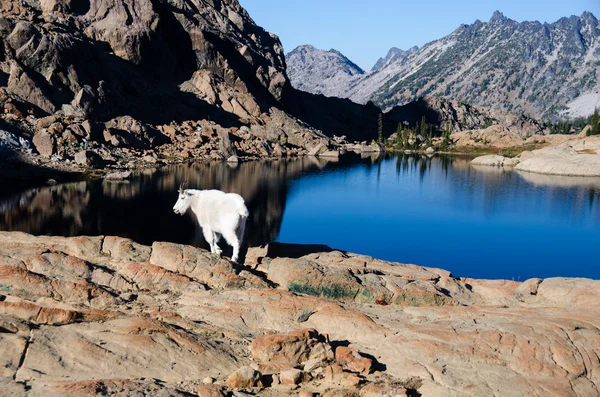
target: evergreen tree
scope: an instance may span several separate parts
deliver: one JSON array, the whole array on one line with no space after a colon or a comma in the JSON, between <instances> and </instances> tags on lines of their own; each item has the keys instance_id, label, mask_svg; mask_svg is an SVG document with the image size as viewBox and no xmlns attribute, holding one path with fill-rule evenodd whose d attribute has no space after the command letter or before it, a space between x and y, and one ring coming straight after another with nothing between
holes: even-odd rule
<instances>
[{"instance_id":1,"label":"evergreen tree","mask_svg":"<svg viewBox=\"0 0 600 397\"><path fill-rule=\"evenodd\" d=\"M429 129L425 116L423 116L421 120L420 129L419 128L419 133L423 139L426 139L428 135Z\"/></svg>"},{"instance_id":2,"label":"evergreen tree","mask_svg":"<svg viewBox=\"0 0 600 397\"><path fill-rule=\"evenodd\" d=\"M596 108L593 115L592 115L590 123L591 127L592 128L588 131L587 135L600 135L600 116L598 108Z\"/></svg>"},{"instance_id":3,"label":"evergreen tree","mask_svg":"<svg viewBox=\"0 0 600 397\"><path fill-rule=\"evenodd\" d=\"M451 138L451 134L450 129L448 126L444 131L442 135L442 141L440 145L440 148L445 151L449 149L452 143Z\"/></svg>"},{"instance_id":4,"label":"evergreen tree","mask_svg":"<svg viewBox=\"0 0 600 397\"><path fill-rule=\"evenodd\" d=\"M378 124L378 141L379 143L383 143L383 118L382 113L379 113Z\"/></svg>"}]
</instances>

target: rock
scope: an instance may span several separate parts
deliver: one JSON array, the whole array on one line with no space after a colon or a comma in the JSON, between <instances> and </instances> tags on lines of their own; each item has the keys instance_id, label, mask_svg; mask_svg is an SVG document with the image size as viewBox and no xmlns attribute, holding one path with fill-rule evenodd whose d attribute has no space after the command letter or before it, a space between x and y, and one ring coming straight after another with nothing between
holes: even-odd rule
<instances>
[{"instance_id":1,"label":"rock","mask_svg":"<svg viewBox=\"0 0 600 397\"><path fill-rule=\"evenodd\" d=\"M319 154L319 157L330 158L339 158L340 154L341 153L337 150L328 150L330 151L326 151Z\"/></svg>"},{"instance_id":2,"label":"rock","mask_svg":"<svg viewBox=\"0 0 600 397\"><path fill-rule=\"evenodd\" d=\"M129 171L113 171L115 172L110 172L105 175L103 179L110 180L122 180L127 179L131 176L131 172Z\"/></svg>"},{"instance_id":3,"label":"rock","mask_svg":"<svg viewBox=\"0 0 600 397\"><path fill-rule=\"evenodd\" d=\"M48 133L52 135L60 135L63 133L64 129L64 128L63 124L59 122L54 122L56 123L52 123L47 129Z\"/></svg>"},{"instance_id":4,"label":"rock","mask_svg":"<svg viewBox=\"0 0 600 397\"><path fill-rule=\"evenodd\" d=\"M239 369L233 373L227 378L226 383L227 386L234 389L245 388L249 388L256 387L260 385L261 377L261 373L248 366L246 366Z\"/></svg>"},{"instance_id":5,"label":"rock","mask_svg":"<svg viewBox=\"0 0 600 397\"><path fill-rule=\"evenodd\" d=\"M227 160L228 163L232 163L235 164L239 163L239 160L237 156L235 155L231 155L233 156L230 156Z\"/></svg>"},{"instance_id":6,"label":"rock","mask_svg":"<svg viewBox=\"0 0 600 397\"><path fill-rule=\"evenodd\" d=\"M96 94L93 89L93 88L88 85L86 85L78 91L71 103L72 107L78 110L76 114L81 117L86 118L92 115L96 102Z\"/></svg>"},{"instance_id":7,"label":"rock","mask_svg":"<svg viewBox=\"0 0 600 397\"><path fill-rule=\"evenodd\" d=\"M207 384L201 384L196 387L197 394L198 392L199 397L223 397L227 395L223 392L223 387L219 385Z\"/></svg>"},{"instance_id":8,"label":"rock","mask_svg":"<svg viewBox=\"0 0 600 397\"><path fill-rule=\"evenodd\" d=\"M84 150L76 153L74 159L76 163L88 167L96 167L100 166L103 162L102 158L94 152L89 150Z\"/></svg>"},{"instance_id":9,"label":"rock","mask_svg":"<svg viewBox=\"0 0 600 397\"><path fill-rule=\"evenodd\" d=\"M235 148L231 141L228 130L223 129L218 132L219 138L219 150L221 154L227 158L229 158L235 155Z\"/></svg>"},{"instance_id":10,"label":"rock","mask_svg":"<svg viewBox=\"0 0 600 397\"><path fill-rule=\"evenodd\" d=\"M80 138L84 138L88 139L88 135L91 136L91 125L88 120L88 122L87 123L81 124L70 124L68 127L68 131L71 131L72 134ZM90 129L89 133L87 129L88 127ZM86 124L87 128L83 126Z\"/></svg>"},{"instance_id":11,"label":"rock","mask_svg":"<svg viewBox=\"0 0 600 397\"><path fill-rule=\"evenodd\" d=\"M326 145L322 143L318 143L315 147L311 148L308 153L309 156L317 156L327 151L327 147Z\"/></svg>"},{"instance_id":12,"label":"rock","mask_svg":"<svg viewBox=\"0 0 600 397\"><path fill-rule=\"evenodd\" d=\"M9 91L37 107L47 114L51 114L56 111L56 107L50 99L49 95L45 91L30 75L21 68L16 61L12 61L10 65L10 75L7 86Z\"/></svg>"},{"instance_id":13,"label":"rock","mask_svg":"<svg viewBox=\"0 0 600 397\"><path fill-rule=\"evenodd\" d=\"M307 360L303 362L303 370L308 373L311 373L318 368L323 367L327 361L328 360L323 360L322 358L318 357L319 358L314 358Z\"/></svg>"},{"instance_id":14,"label":"rock","mask_svg":"<svg viewBox=\"0 0 600 397\"><path fill-rule=\"evenodd\" d=\"M384 151L384 149L381 145L377 144L373 143L375 144L368 145L364 144L358 145L354 149L362 153L379 153Z\"/></svg>"},{"instance_id":15,"label":"rock","mask_svg":"<svg viewBox=\"0 0 600 397\"><path fill-rule=\"evenodd\" d=\"M513 159L502 156L496 155L486 155L475 158L471 163L471 164L479 166L486 166L505 167L510 168L514 167L519 163L519 159L515 158Z\"/></svg>"},{"instance_id":16,"label":"rock","mask_svg":"<svg viewBox=\"0 0 600 397\"><path fill-rule=\"evenodd\" d=\"M355 374L343 371L342 366L338 365L331 365L325 368L325 372L324 381L332 384L336 384L348 387L355 387L359 385L362 381L360 377Z\"/></svg>"},{"instance_id":17,"label":"rock","mask_svg":"<svg viewBox=\"0 0 600 397\"><path fill-rule=\"evenodd\" d=\"M408 391L404 387L384 385L385 384L369 384L361 388L361 397L408 397Z\"/></svg>"},{"instance_id":18,"label":"rock","mask_svg":"<svg viewBox=\"0 0 600 397\"><path fill-rule=\"evenodd\" d=\"M26 393L21 382L27 381L27 393L34 395L132 395L183 396L195 391L200 395L219 396L234 393L220 384L204 383L239 371L234 384L247 388L271 385L273 389L236 391L264 395L296 395L300 390L351 396L372 396L433 395L459 394L471 397L490 395L573 395L595 395L598 380L580 374L592 374L598 363L585 357L597 357L600 322L600 280L557 278L528 280L524 282L455 278L447 271L384 261L320 246L273 244L250 251L258 271L251 272L197 247L155 241L151 248L122 237L59 237L0 231L0 389L16 396ZM74 218L77 184L55 186L49 200L59 200L66 193ZM357 291L348 304L329 296L338 291L330 281L343 282L342 287ZM380 291L387 300L409 303L400 310L372 302ZM359 352L367 352L382 363L374 375L369 369ZM270 280L302 280L296 293ZM306 323L315 328L296 330L298 313L311 311ZM461 304L436 305L431 297L442 289L446 302L455 301ZM280 383L296 382L301 367L305 371L301 385ZM251 345L249 358L247 342L249 335L258 335ZM268 373L245 366L251 365L276 371ZM102 189L113 189L120 184L103 184ZM335 358L330 345L336 346Z\"/></svg>"},{"instance_id":19,"label":"rock","mask_svg":"<svg viewBox=\"0 0 600 397\"><path fill-rule=\"evenodd\" d=\"M304 372L300 370L296 369L289 369L291 370L282 371L279 376L281 384L288 385L297 385L301 383L309 380L309 375Z\"/></svg>"},{"instance_id":20,"label":"rock","mask_svg":"<svg viewBox=\"0 0 600 397\"><path fill-rule=\"evenodd\" d=\"M552 175L575 176L596 177L600 176L600 137L588 137L567 141L567 142L526 153L515 169L520 171Z\"/></svg>"},{"instance_id":21,"label":"rock","mask_svg":"<svg viewBox=\"0 0 600 397\"><path fill-rule=\"evenodd\" d=\"M9 114L13 116L18 119L23 119L24 117L23 113L19 110L17 106L16 106L12 103L6 103L3 105L3 109L5 114Z\"/></svg>"},{"instance_id":22,"label":"rock","mask_svg":"<svg viewBox=\"0 0 600 397\"><path fill-rule=\"evenodd\" d=\"M59 120L59 116L57 115L49 115L51 116L42 117L37 119L36 122L36 129L39 130L46 128L47 128L58 120Z\"/></svg>"},{"instance_id":23,"label":"rock","mask_svg":"<svg viewBox=\"0 0 600 397\"><path fill-rule=\"evenodd\" d=\"M357 372L366 375L372 372L373 368L373 363L371 359L361 356L356 350L343 346L339 346L335 351L335 355L337 363L341 365L345 368L353 372Z\"/></svg>"},{"instance_id":24,"label":"rock","mask_svg":"<svg viewBox=\"0 0 600 397\"><path fill-rule=\"evenodd\" d=\"M96 136L99 129L96 123L95 123L90 120L86 120L81 123L81 127L82 127L85 133L85 135L80 135L80 132L78 127L73 128L73 133L80 136L84 137L88 140L96 139ZM79 124L75 124L76 127ZM72 129L72 126L68 127Z\"/></svg>"},{"instance_id":25,"label":"rock","mask_svg":"<svg viewBox=\"0 0 600 397\"><path fill-rule=\"evenodd\" d=\"M147 155L143 157L143 161L150 164L154 164L157 163L157 159L153 156L151 155Z\"/></svg>"},{"instance_id":26,"label":"rock","mask_svg":"<svg viewBox=\"0 0 600 397\"><path fill-rule=\"evenodd\" d=\"M262 335L256 338L251 344L250 349L253 359L261 363L266 363L281 362L286 363L299 364L304 361L317 358L323 361L334 357L330 347L323 342L322 338L315 329L303 329L286 334L266 335Z\"/></svg>"},{"instance_id":27,"label":"rock","mask_svg":"<svg viewBox=\"0 0 600 397\"><path fill-rule=\"evenodd\" d=\"M433 154L435 153L435 149L431 148L433 147L428 147L425 151L426 154Z\"/></svg>"},{"instance_id":28,"label":"rock","mask_svg":"<svg viewBox=\"0 0 600 397\"><path fill-rule=\"evenodd\" d=\"M105 142L112 144L114 146L119 147L128 146L129 144L128 140L123 136L121 134L117 133L117 131L111 128L108 128L104 130L103 135Z\"/></svg>"},{"instance_id":29,"label":"rock","mask_svg":"<svg viewBox=\"0 0 600 397\"><path fill-rule=\"evenodd\" d=\"M55 141L51 134L45 130L42 130L35 135L32 140L33 144L40 155L46 158L50 158L55 152Z\"/></svg>"}]
</instances>

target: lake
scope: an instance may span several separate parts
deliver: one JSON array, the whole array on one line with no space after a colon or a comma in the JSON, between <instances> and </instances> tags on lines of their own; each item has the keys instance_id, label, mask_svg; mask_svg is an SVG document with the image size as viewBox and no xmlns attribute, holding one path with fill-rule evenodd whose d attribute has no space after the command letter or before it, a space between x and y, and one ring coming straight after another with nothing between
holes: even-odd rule
<instances>
[{"instance_id":1,"label":"lake","mask_svg":"<svg viewBox=\"0 0 600 397\"><path fill-rule=\"evenodd\" d=\"M346 155L337 163L311 158L287 161L248 162L233 166L221 163L180 165L145 171L126 181L99 180L64 184L10 193L0 192L0 230L22 231L34 234L65 235L119 235L149 245L156 241L168 241L208 248L192 213L180 217L172 212L179 184L186 179L190 188L215 189L239 193L245 198L250 214L246 230L246 240L251 247L274 241L325 244L334 248L369 255L388 260L446 269L458 277L522 280L533 277L567 276L600 279L600 179L555 177L471 166L468 158L442 156L388 155L381 158Z\"/></svg>"}]
</instances>

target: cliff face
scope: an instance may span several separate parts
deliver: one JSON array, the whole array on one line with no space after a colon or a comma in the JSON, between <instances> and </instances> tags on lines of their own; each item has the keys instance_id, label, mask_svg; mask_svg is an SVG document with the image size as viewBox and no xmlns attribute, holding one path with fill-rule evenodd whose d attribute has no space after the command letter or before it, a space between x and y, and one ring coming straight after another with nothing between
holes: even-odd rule
<instances>
[{"instance_id":1,"label":"cliff face","mask_svg":"<svg viewBox=\"0 0 600 397\"><path fill-rule=\"evenodd\" d=\"M286 83L284 55L278 38L255 25L237 1L212 1L92 0L88 2L72 2L67 0L19 1L3 2L0 36L3 52L1 67L8 91L47 114L62 110L66 116L85 117L104 120L125 114L144 120L169 120L176 116L187 117L185 106L176 103L180 101L189 106L200 100L209 108L214 107L234 114L244 121L254 120L279 98Z\"/></svg>"},{"instance_id":2,"label":"cliff face","mask_svg":"<svg viewBox=\"0 0 600 397\"><path fill-rule=\"evenodd\" d=\"M0 5L0 104L4 109L0 127L32 141L36 152L53 161L70 160L85 165L102 161L126 166L146 157L151 164L165 157L224 159L233 155L255 157L285 157L304 153L319 142L331 144L323 133L291 115L283 100L284 94L292 104L295 93L288 80L284 55L279 39L256 25L236 0L136 0L94 0L79 2L64 0L4 1ZM78 161L74 156L79 151L84 153ZM336 114L325 113L334 121ZM132 157L129 149L139 154Z\"/></svg>"}]
</instances>

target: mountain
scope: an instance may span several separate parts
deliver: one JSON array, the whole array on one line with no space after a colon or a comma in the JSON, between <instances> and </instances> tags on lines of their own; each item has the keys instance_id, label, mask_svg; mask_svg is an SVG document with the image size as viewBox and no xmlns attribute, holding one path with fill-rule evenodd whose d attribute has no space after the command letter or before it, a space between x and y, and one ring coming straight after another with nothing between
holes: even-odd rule
<instances>
[{"instance_id":1,"label":"mountain","mask_svg":"<svg viewBox=\"0 0 600 397\"><path fill-rule=\"evenodd\" d=\"M294 89L288 79L283 48L277 36L258 27L236 0L93 0L77 2L68 0L0 0L0 129L10 133L11 141L26 140L49 163L96 165L102 159L104 163L128 167L146 158L151 164L161 159L187 158L221 160L234 155L249 157L279 157L305 153L318 143L333 144L329 138L335 134L364 139L374 138L379 108L359 105L347 100L322 98ZM348 75L365 73L346 59ZM332 51L329 56L343 60L341 54ZM0 147L5 146L0 135Z\"/></svg>"},{"instance_id":2,"label":"mountain","mask_svg":"<svg viewBox=\"0 0 600 397\"><path fill-rule=\"evenodd\" d=\"M380 60L370 73L349 81L343 91L337 86L338 96L348 98L358 103L365 103L370 100L387 109L400 104L404 104L426 95L439 96L472 104L533 115L550 119L566 116L574 117L591 113L596 105L600 105L600 23L593 14L586 12L577 17L562 18L555 23L525 22L520 23L505 17L501 12L496 12L488 22L477 21L469 25L462 25L447 37L431 42L405 56L396 57L388 55L389 61ZM296 84L297 77L290 73L291 84Z\"/></svg>"},{"instance_id":3,"label":"mountain","mask_svg":"<svg viewBox=\"0 0 600 397\"><path fill-rule=\"evenodd\" d=\"M407 58L410 55L417 51L419 47L415 46L407 50L402 50L396 47L392 47L384 58L380 58L373 67L370 72L372 73L383 68L393 62L401 62Z\"/></svg>"},{"instance_id":4,"label":"mountain","mask_svg":"<svg viewBox=\"0 0 600 397\"><path fill-rule=\"evenodd\" d=\"M303 45L298 47L286 55L287 67L288 76L293 76L292 85L298 89L317 94L321 94L331 97L340 96L350 82L365 74L363 70L343 55L338 51L333 49L326 51L321 50L309 45Z\"/></svg>"}]
</instances>

